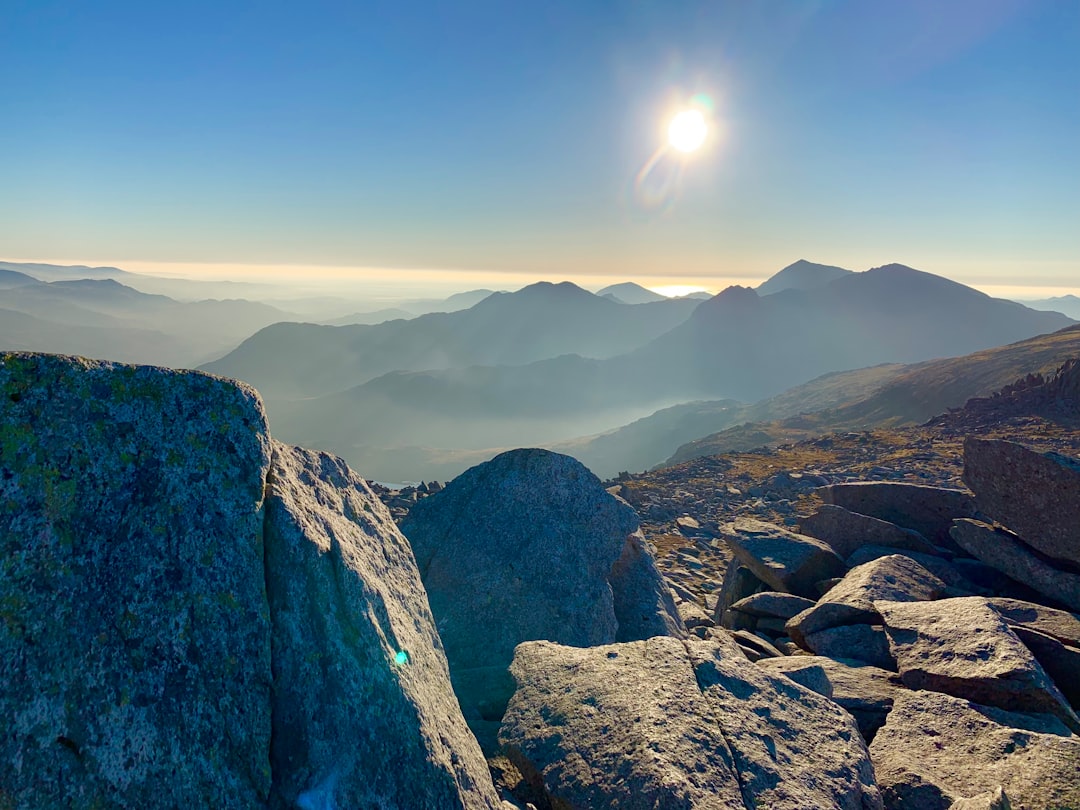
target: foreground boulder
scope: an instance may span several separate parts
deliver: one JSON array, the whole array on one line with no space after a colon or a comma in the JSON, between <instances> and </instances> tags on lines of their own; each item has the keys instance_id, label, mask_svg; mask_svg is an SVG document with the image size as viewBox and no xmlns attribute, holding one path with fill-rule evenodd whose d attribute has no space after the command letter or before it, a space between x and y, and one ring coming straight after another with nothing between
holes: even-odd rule
<instances>
[{"instance_id":1,"label":"foreground boulder","mask_svg":"<svg viewBox=\"0 0 1080 810\"><path fill-rule=\"evenodd\" d=\"M270 624L264 591L262 528L263 483L271 457L264 411L253 389L205 375L42 355L0 354L0 616L0 763L0 802L22 807L127 807L262 806L270 794L271 674Z\"/></svg>"},{"instance_id":2,"label":"foreground boulder","mask_svg":"<svg viewBox=\"0 0 1080 810\"><path fill-rule=\"evenodd\" d=\"M0 354L0 610L0 805L16 807L264 808L348 806L498 808L487 768L453 698L444 659L411 553L381 504L339 459L271 443L258 396L246 386L205 375L39 355Z\"/></svg>"},{"instance_id":3,"label":"foreground boulder","mask_svg":"<svg viewBox=\"0 0 1080 810\"><path fill-rule=\"evenodd\" d=\"M662 638L581 650L538 641L518 646L511 670L518 684L498 738L521 771L559 808L744 808L878 808L882 807L865 747L850 716L832 702L779 675L760 671L726 641Z\"/></svg>"},{"instance_id":4,"label":"foreground boulder","mask_svg":"<svg viewBox=\"0 0 1080 810\"><path fill-rule=\"evenodd\" d=\"M964 482L974 491L979 511L1019 535L1023 541L1047 556L1080 565L1080 460L1053 453L1038 453L1012 442L967 437L964 444Z\"/></svg>"},{"instance_id":5,"label":"foreground boulder","mask_svg":"<svg viewBox=\"0 0 1080 810\"><path fill-rule=\"evenodd\" d=\"M846 559L864 545L875 545L926 553L935 553L937 548L917 532L871 516L857 513L833 504L824 504L816 513L800 520L800 532L817 538L827 543L842 559Z\"/></svg>"},{"instance_id":6,"label":"foreground boulder","mask_svg":"<svg viewBox=\"0 0 1080 810\"><path fill-rule=\"evenodd\" d=\"M948 810L955 801L994 792L1001 786L1014 807L1029 810L1057 810L1080 807L1080 741L1052 717L1008 712L938 693L898 691L886 723L878 732L870 748L886 809Z\"/></svg>"},{"instance_id":7,"label":"foreground boulder","mask_svg":"<svg viewBox=\"0 0 1080 810\"><path fill-rule=\"evenodd\" d=\"M507 671L515 646L523 641L544 639L574 646L591 646L661 634L684 634L673 601L637 531L638 521L633 509L607 492L597 478L574 458L544 450L528 449L507 452L462 474L438 493L418 502L401 527L411 542L447 654L455 689L470 724L489 748L513 686Z\"/></svg>"},{"instance_id":8,"label":"foreground boulder","mask_svg":"<svg viewBox=\"0 0 1080 810\"><path fill-rule=\"evenodd\" d=\"M967 597L928 602L874 602L885 621L885 629L903 681L909 688L943 692L975 702L1012 711L1043 712L1057 716L1070 728L1080 731L1080 722L1055 684L1001 616L982 597Z\"/></svg>"},{"instance_id":9,"label":"foreground boulder","mask_svg":"<svg viewBox=\"0 0 1080 810\"><path fill-rule=\"evenodd\" d=\"M268 484L266 531L266 584L271 615L275 698L270 756L274 785L274 807L498 807L480 748L464 721L450 684L448 669L411 550L386 509L364 481L335 456L275 444Z\"/></svg>"}]
</instances>

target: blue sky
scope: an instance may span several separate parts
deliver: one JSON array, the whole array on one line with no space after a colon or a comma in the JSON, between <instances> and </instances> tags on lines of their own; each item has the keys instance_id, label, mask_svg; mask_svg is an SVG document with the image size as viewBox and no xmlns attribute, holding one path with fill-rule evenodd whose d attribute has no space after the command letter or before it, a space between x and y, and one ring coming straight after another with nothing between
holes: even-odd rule
<instances>
[{"instance_id":1,"label":"blue sky","mask_svg":"<svg viewBox=\"0 0 1080 810\"><path fill-rule=\"evenodd\" d=\"M1001 0L627 2L205 2L4 0L0 28L0 257L179 268L377 268L391 276L419 268L440 270L463 285L533 278L697 283L710 288L767 275L799 257L861 269L896 260L982 287L1080 288L1080 3ZM662 206L647 205L633 178L663 142L663 124L676 109L702 93L712 101L710 142L686 162Z\"/></svg>"}]
</instances>

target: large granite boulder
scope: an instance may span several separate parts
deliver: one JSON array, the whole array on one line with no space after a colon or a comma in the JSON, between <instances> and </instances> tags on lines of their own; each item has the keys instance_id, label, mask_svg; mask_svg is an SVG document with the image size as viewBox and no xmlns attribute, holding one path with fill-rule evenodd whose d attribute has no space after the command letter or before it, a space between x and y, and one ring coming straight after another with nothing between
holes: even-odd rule
<instances>
[{"instance_id":1,"label":"large granite boulder","mask_svg":"<svg viewBox=\"0 0 1080 810\"><path fill-rule=\"evenodd\" d=\"M1015 532L1023 541L1047 556L1080 565L1080 460L1053 453L1038 453L1013 442L968 437L964 444L964 482L974 491L979 512Z\"/></svg>"},{"instance_id":2,"label":"large granite boulder","mask_svg":"<svg viewBox=\"0 0 1080 810\"><path fill-rule=\"evenodd\" d=\"M455 689L467 719L489 751L504 707L514 688L507 671L515 646L526 640L549 640L573 646L592 646L662 633L683 635L674 602L637 530L639 520L631 507L608 493L593 473L571 457L544 450L528 449L507 452L462 474L440 492L418 502L400 528L411 542L445 648Z\"/></svg>"},{"instance_id":3,"label":"large granite boulder","mask_svg":"<svg viewBox=\"0 0 1080 810\"><path fill-rule=\"evenodd\" d=\"M499 805L488 771L453 696L444 659L410 550L366 485L335 458L271 444L258 396L246 386L202 374L37 355L0 355L0 653L0 807L261 808L359 806L494 808Z\"/></svg>"},{"instance_id":4,"label":"large granite boulder","mask_svg":"<svg viewBox=\"0 0 1080 810\"><path fill-rule=\"evenodd\" d=\"M835 704L784 677L763 672L720 638L704 641L658 637L645 641L581 649L540 642L519 645L511 668L518 685L498 736L512 759L558 808L760 808L880 808L881 804L866 749L851 718Z\"/></svg>"},{"instance_id":5,"label":"large granite boulder","mask_svg":"<svg viewBox=\"0 0 1080 810\"><path fill-rule=\"evenodd\" d=\"M926 691L912 692L898 691L886 724L879 730L870 747L877 778L887 808L911 810L948 810L954 801L993 792L1002 786L1015 808L1030 810L1057 810L1080 807L1080 740L1050 716L1009 712L972 703L952 696Z\"/></svg>"},{"instance_id":6,"label":"large granite boulder","mask_svg":"<svg viewBox=\"0 0 1080 810\"><path fill-rule=\"evenodd\" d=\"M897 674L853 659L834 659L822 656L789 656L780 658L764 658L756 663L767 671L778 672L831 699L851 714L855 720L863 737L868 743L872 741L878 729L883 725L892 706L897 691L904 688ZM815 688L813 679L802 677L807 670L817 670L823 673L827 688L821 689Z\"/></svg>"},{"instance_id":7,"label":"large granite boulder","mask_svg":"<svg viewBox=\"0 0 1080 810\"><path fill-rule=\"evenodd\" d=\"M364 481L336 457L275 443L267 490L266 517L266 585L272 625L274 704L270 758L273 775L273 807L385 807L492 808L500 806L481 750L464 721L450 682L447 664L410 547L386 509Z\"/></svg>"},{"instance_id":8,"label":"large granite boulder","mask_svg":"<svg viewBox=\"0 0 1080 810\"><path fill-rule=\"evenodd\" d=\"M949 530L953 519L975 516L975 503L970 493L960 490L897 482L855 482L829 485L819 489L818 493L826 503L842 507L850 511L876 518L917 532L935 544L950 547Z\"/></svg>"},{"instance_id":9,"label":"large granite boulder","mask_svg":"<svg viewBox=\"0 0 1080 810\"><path fill-rule=\"evenodd\" d=\"M757 520L745 518L721 526L722 537L738 560L758 578L774 590L806 597L817 596L816 586L820 581L845 575L847 569L843 562L830 547L820 540L793 532L783 527Z\"/></svg>"},{"instance_id":10,"label":"large granite boulder","mask_svg":"<svg viewBox=\"0 0 1080 810\"><path fill-rule=\"evenodd\" d=\"M862 662L885 670L896 671L897 665L883 627L869 624L852 624L835 626L812 633L805 634L803 648L811 651L818 655L836 659L850 659Z\"/></svg>"},{"instance_id":11,"label":"large granite boulder","mask_svg":"<svg viewBox=\"0 0 1080 810\"><path fill-rule=\"evenodd\" d=\"M842 559L846 559L864 545L873 545L904 549L924 553L936 553L937 548L918 532L898 526L890 522L849 510L833 504L824 504L813 514L800 520L799 532L825 541Z\"/></svg>"},{"instance_id":12,"label":"large granite boulder","mask_svg":"<svg viewBox=\"0 0 1080 810\"><path fill-rule=\"evenodd\" d=\"M736 559L732 559L728 565L718 593L712 616L714 623L719 626L734 630L753 627L755 623L753 614L731 610L735 604L755 594L768 591L770 587L760 579L746 566Z\"/></svg>"},{"instance_id":13,"label":"large granite boulder","mask_svg":"<svg viewBox=\"0 0 1080 810\"><path fill-rule=\"evenodd\" d=\"M1050 677L1000 615L982 597L965 597L928 602L874 602L885 621L885 629L903 681L909 688L943 692L978 703L1011 711L1044 712L1056 716L1070 728L1080 732L1080 721Z\"/></svg>"},{"instance_id":14,"label":"large granite boulder","mask_svg":"<svg viewBox=\"0 0 1080 810\"><path fill-rule=\"evenodd\" d=\"M43 355L0 354L0 693L0 803L15 807L261 807L270 794L271 678L270 624L264 589L262 527L263 483L270 459L270 443L262 406L254 389L206 375Z\"/></svg>"},{"instance_id":15,"label":"large granite boulder","mask_svg":"<svg viewBox=\"0 0 1080 810\"><path fill-rule=\"evenodd\" d=\"M1019 538L1012 534L979 521L970 519L955 520L950 534L957 544L974 556L1020 583L1025 584L1050 599L1073 610L1080 610L1080 575L1064 571L1040 558Z\"/></svg>"},{"instance_id":16,"label":"large granite boulder","mask_svg":"<svg viewBox=\"0 0 1080 810\"><path fill-rule=\"evenodd\" d=\"M835 626L855 624L881 624L882 620L874 605L875 601L921 601L939 599L947 588L944 583L912 559L901 555L892 555L873 560L852 570L813 606L789 619L785 627L792 639L806 649L806 636Z\"/></svg>"}]
</instances>

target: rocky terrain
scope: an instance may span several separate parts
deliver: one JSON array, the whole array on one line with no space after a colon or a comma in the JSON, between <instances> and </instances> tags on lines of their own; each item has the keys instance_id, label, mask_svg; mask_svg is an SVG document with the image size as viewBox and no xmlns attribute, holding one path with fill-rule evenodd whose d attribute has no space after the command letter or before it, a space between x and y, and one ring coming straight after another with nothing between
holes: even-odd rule
<instances>
[{"instance_id":1,"label":"rocky terrain","mask_svg":"<svg viewBox=\"0 0 1080 810\"><path fill-rule=\"evenodd\" d=\"M379 495L337 457L276 442L254 389L212 376L51 356L0 354L0 716L10 719L0 742L0 807L518 808L819 808L951 810L1080 807L1080 397L1080 363L1028 380L913 429L837 435L767 450L710 457L605 484L572 458L543 450L511 450L448 483Z\"/></svg>"}]
</instances>

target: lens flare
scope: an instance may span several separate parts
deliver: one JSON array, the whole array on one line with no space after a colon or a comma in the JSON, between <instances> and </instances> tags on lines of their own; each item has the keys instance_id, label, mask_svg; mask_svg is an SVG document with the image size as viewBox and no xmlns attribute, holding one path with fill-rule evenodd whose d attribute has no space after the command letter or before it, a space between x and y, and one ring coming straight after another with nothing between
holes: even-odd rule
<instances>
[{"instance_id":1,"label":"lens flare","mask_svg":"<svg viewBox=\"0 0 1080 810\"><path fill-rule=\"evenodd\" d=\"M680 112L673 118L668 127L668 140L670 145L677 150L684 153L689 153L695 151L701 147L705 140L708 129L704 116L699 109L689 109Z\"/></svg>"}]
</instances>

